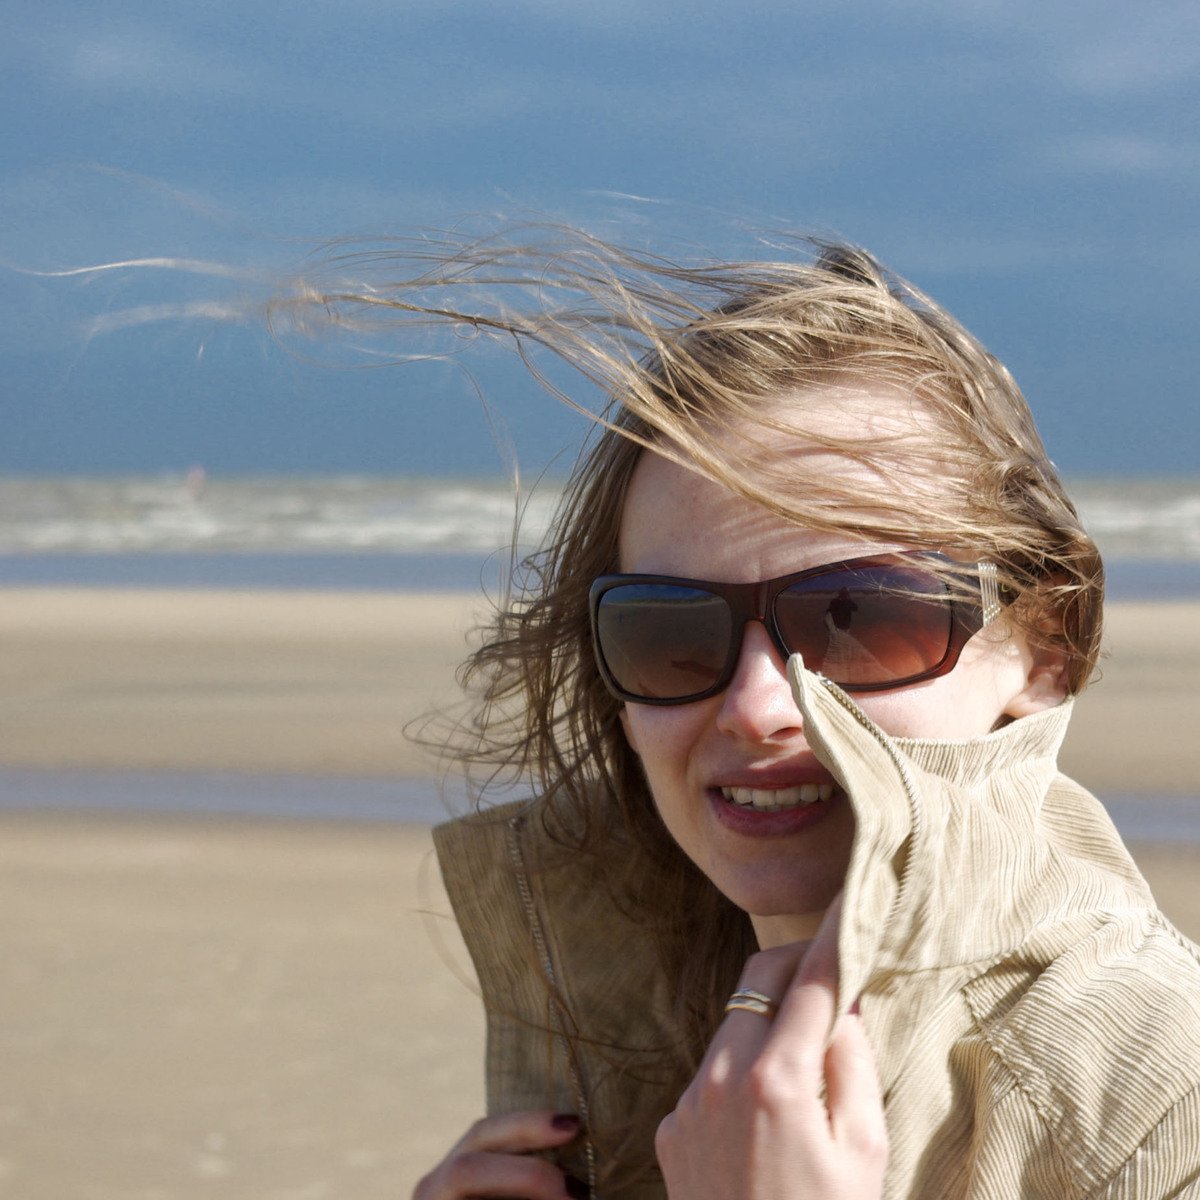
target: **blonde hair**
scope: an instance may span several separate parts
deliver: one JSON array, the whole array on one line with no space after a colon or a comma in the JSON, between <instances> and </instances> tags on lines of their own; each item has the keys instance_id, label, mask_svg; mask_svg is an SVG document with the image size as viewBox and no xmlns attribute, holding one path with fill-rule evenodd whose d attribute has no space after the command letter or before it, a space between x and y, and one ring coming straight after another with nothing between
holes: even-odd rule
<instances>
[{"instance_id":1,"label":"blonde hair","mask_svg":"<svg viewBox=\"0 0 1200 1200\"><path fill-rule=\"evenodd\" d=\"M335 260L339 273L385 268L386 281L305 288L280 303L293 319L305 309L348 324L441 323L510 340L550 390L561 396L538 355L549 350L611 398L567 488L548 544L518 569L512 593L463 672L479 700L473 721L459 729L458 753L467 762L532 780L549 799L543 817L555 838L602 863L614 898L654 929L664 969L675 982L682 1045L668 1048L681 1089L695 1069L753 940L746 920L685 857L666 834L593 659L586 594L594 577L617 569L617 537L626 490L639 456L650 447L800 526L937 549L958 547L996 563L1015 625L1062 650L1070 691L1082 689L1096 662L1100 632L1103 569L1039 437L1027 404L1008 370L942 308L859 249L816 244L804 261L679 265L620 249L574 231L542 228L512 240L418 242ZM804 429L804 400L814 389L883 384L911 396L923 424L866 442ZM806 481L795 460L769 451L780 436L798 434L869 465L880 483L867 498L826 477ZM598 816L598 795L620 812L625 854L603 854L612 832ZM653 1112L630 1118L653 1131ZM913 488L914 471L937 485Z\"/></svg>"}]
</instances>

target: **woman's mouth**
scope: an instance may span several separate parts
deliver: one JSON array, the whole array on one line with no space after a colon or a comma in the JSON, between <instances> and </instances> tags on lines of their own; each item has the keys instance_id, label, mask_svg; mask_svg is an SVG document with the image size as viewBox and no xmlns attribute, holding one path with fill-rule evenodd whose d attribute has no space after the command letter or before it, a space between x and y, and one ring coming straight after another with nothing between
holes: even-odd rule
<instances>
[{"instance_id":1,"label":"woman's mouth","mask_svg":"<svg viewBox=\"0 0 1200 1200\"><path fill-rule=\"evenodd\" d=\"M716 785L708 791L715 818L720 825L736 835L754 838L769 838L794 835L823 823L832 814L843 812L846 798L843 791L833 781L811 782L771 787L736 785Z\"/></svg>"},{"instance_id":2,"label":"woman's mouth","mask_svg":"<svg viewBox=\"0 0 1200 1200\"><path fill-rule=\"evenodd\" d=\"M810 805L831 800L836 787L831 783L805 783L795 786L769 789L734 786L723 786L718 789L725 800L741 808L748 808L763 812L776 812Z\"/></svg>"}]
</instances>

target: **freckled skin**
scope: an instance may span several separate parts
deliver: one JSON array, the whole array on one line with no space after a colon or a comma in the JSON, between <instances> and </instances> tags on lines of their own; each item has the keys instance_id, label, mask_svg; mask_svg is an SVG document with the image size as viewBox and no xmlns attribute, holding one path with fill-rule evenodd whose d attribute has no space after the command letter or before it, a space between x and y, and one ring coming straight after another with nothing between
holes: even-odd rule
<instances>
[{"instance_id":1,"label":"freckled skin","mask_svg":"<svg viewBox=\"0 0 1200 1200\"><path fill-rule=\"evenodd\" d=\"M628 703L621 714L626 736L639 757L659 811L673 838L723 893L752 916L762 944L808 935L842 885L853 837L853 816L844 796L831 800L818 821L780 836L748 837L722 820L713 789L762 778L779 787L821 770L807 743L781 660L761 623L748 625L736 674L724 693L692 704L664 707ZM636 467L623 511L620 541L621 570L736 582L762 580L843 558L899 547L796 526L649 451ZM1061 671L1036 661L1025 639L995 624L972 637L954 670L939 678L891 691L858 694L856 701L888 734L957 740L985 734L1003 720L1038 711L1062 699ZM843 437L869 436L881 411L902 425L913 421L911 402L887 391L863 389L849 406L840 393L811 393L805 397L804 420ZM806 476L836 471L840 483L861 481L866 495L880 482L861 465L796 438L789 446L781 437L780 453L804 456Z\"/></svg>"}]
</instances>

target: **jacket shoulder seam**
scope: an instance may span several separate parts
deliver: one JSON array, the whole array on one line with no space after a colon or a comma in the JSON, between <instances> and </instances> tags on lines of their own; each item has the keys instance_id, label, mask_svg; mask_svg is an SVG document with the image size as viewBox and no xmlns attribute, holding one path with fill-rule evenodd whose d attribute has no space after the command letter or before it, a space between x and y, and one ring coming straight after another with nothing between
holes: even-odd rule
<instances>
[{"instance_id":1,"label":"jacket shoulder seam","mask_svg":"<svg viewBox=\"0 0 1200 1200\"><path fill-rule=\"evenodd\" d=\"M1074 1176L1084 1184L1081 1196L1090 1197L1100 1195L1171 1112L1191 1096L1200 1093L1200 1084L1193 1084L1175 1095L1115 1166L1104 1165L1102 1175L1087 1165L1087 1158L1079 1153L1078 1139L1072 1143L1069 1130L1063 1131L1053 1112L1047 1108L1037 1091L1039 1083L1050 1084L1036 1056L1030 1053L1026 1061L1020 1061L1024 1048L1019 1029L1009 1028L1004 1018L990 1019L978 1008L975 996L969 984L963 987L963 998L978 1035L1045 1131L1049 1142ZM1195 962L1198 958L1197 947L1179 932L1159 910L1142 910L1146 919L1143 942L1164 938L1175 944ZM1000 1033L1008 1027L1013 1043L1011 1048Z\"/></svg>"},{"instance_id":2,"label":"jacket shoulder seam","mask_svg":"<svg viewBox=\"0 0 1200 1200\"><path fill-rule=\"evenodd\" d=\"M1023 1072L1012 1063L1004 1050L991 1034L988 1024L975 1009L969 991L964 989L963 996L975 1028L986 1046L1005 1072L1013 1087L1038 1120L1055 1152L1071 1173L1078 1177L1088 1175L1083 1166L1065 1147L1052 1120L1030 1088ZM1091 1195L1095 1182L1090 1180L1085 1196Z\"/></svg>"}]
</instances>

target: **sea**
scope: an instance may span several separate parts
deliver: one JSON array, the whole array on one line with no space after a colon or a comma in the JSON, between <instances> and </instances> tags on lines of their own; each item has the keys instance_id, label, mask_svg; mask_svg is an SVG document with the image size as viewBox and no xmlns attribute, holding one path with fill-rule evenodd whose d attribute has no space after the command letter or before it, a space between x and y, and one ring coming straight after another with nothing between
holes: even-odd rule
<instances>
[{"instance_id":1,"label":"sea","mask_svg":"<svg viewBox=\"0 0 1200 1200\"><path fill-rule=\"evenodd\" d=\"M0 586L242 588L296 590L495 590L512 560L540 544L562 495L562 482L544 479L525 492L508 480L483 478L328 476L211 477L194 466L185 471L123 476L0 477ZM463 787L448 780L439 788L424 780L323 779L193 772L59 771L0 768L0 808L114 809L248 815L289 818L434 821L466 802ZM1200 600L1200 475L1184 479L1075 479L1067 486L1105 556L1110 597L1121 600ZM1200 803L1186 797L1104 797L1122 832L1142 839L1200 841Z\"/></svg>"},{"instance_id":2,"label":"sea","mask_svg":"<svg viewBox=\"0 0 1200 1200\"><path fill-rule=\"evenodd\" d=\"M522 553L538 546L562 495L562 483L548 479L521 493L508 480L480 478L327 476L213 477L194 467L184 472L129 476L0 477L0 584L337 589L475 589L507 561L514 543ZM1106 556L1111 596L1118 598L1200 598L1200 475L1186 479L1078 479L1067 484L1085 523Z\"/></svg>"}]
</instances>

